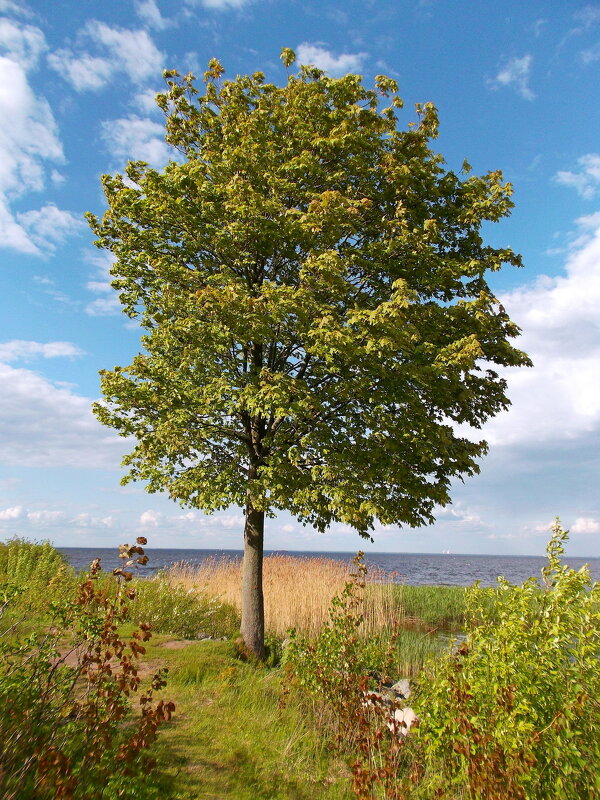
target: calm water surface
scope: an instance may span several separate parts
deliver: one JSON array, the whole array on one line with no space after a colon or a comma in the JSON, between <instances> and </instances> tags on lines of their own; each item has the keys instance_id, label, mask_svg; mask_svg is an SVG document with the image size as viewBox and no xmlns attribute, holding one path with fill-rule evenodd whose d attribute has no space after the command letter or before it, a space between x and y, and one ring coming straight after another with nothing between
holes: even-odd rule
<instances>
[{"instance_id":1,"label":"calm water surface","mask_svg":"<svg viewBox=\"0 0 600 800\"><path fill-rule=\"evenodd\" d=\"M370 553L365 558L367 565L374 565L394 574L394 580L413 585L469 585L478 579L484 587L495 585L497 576L503 576L513 583L521 583L532 575L538 577L547 560L541 557L435 554ZM209 557L218 558L241 559L242 551L197 549L162 549L144 548L150 560L147 566L140 568L140 574L148 576L175 563L184 562L197 565ZM114 548L58 548L77 570L86 569L95 557L101 557L103 568L107 570L122 565ZM325 557L349 563L356 553L285 551L285 554L302 558L313 557ZM589 563L593 578L600 581L600 558L567 558L566 562L575 569ZM265 551L269 553L283 551Z\"/></svg>"}]
</instances>

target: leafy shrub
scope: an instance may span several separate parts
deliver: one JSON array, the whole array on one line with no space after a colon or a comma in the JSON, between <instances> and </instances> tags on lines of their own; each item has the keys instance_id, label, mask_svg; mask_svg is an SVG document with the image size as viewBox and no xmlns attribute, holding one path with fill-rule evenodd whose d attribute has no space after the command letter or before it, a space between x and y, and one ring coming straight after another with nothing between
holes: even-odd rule
<instances>
[{"instance_id":1,"label":"leafy shrub","mask_svg":"<svg viewBox=\"0 0 600 800\"><path fill-rule=\"evenodd\" d=\"M353 774L352 788L357 798L365 800L381 789L389 800L404 796L396 779L404 764L404 742L400 732L400 723L395 721L394 712L400 704L371 689L381 688L381 681L387 679L395 661L395 641L392 636L386 643L379 639L367 639L360 634L363 618L366 567L359 552L354 561L355 569L341 594L333 599L329 619L313 642L292 634L284 660L296 686L313 698L313 711L317 722L332 738L340 753L346 756Z\"/></svg>"},{"instance_id":2,"label":"leafy shrub","mask_svg":"<svg viewBox=\"0 0 600 800\"><path fill-rule=\"evenodd\" d=\"M65 800L90 800L94 798L145 798L153 796L147 776L154 763L144 752L155 739L158 726L172 714L173 704L154 700L154 694L165 685L164 671L159 670L140 694L141 716L130 720L130 698L142 689L137 658L146 651L143 643L150 638L149 626L141 625L128 642L118 634L117 626L127 619L128 603L136 593L130 588L131 572L127 568L117 569L109 586L99 580L100 562L98 558L79 583L74 600L54 602L51 608L52 624L48 629L21 636L19 621L6 623L3 616L24 592L23 587L5 584L0 591L0 789L3 800L48 800L58 798ZM146 558L139 544L146 542L140 538L137 545L122 548L122 555L129 559L126 567Z\"/></svg>"},{"instance_id":3,"label":"leafy shrub","mask_svg":"<svg viewBox=\"0 0 600 800\"><path fill-rule=\"evenodd\" d=\"M203 636L230 636L239 633L239 617L236 609L216 598L210 597L171 582L159 576L153 579L136 581L136 597L130 605L130 617L134 622L148 622L156 633L168 633L190 639L199 638Z\"/></svg>"},{"instance_id":4,"label":"leafy shrub","mask_svg":"<svg viewBox=\"0 0 600 800\"><path fill-rule=\"evenodd\" d=\"M423 771L422 786L423 797L540 800L547 798L582 800L600 797L600 583L592 583L588 567L575 571L561 562L567 535L557 520L547 549L548 565L542 570L543 584L532 578L519 587L500 578L494 602L477 585L468 593L467 612L470 622L467 640L456 651L424 672L416 700L421 723L417 734Z\"/></svg>"}]
</instances>

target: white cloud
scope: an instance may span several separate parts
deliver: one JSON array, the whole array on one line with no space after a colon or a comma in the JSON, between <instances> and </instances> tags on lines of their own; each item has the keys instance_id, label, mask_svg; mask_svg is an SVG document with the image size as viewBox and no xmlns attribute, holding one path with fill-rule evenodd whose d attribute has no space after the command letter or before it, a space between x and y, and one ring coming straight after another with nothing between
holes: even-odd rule
<instances>
[{"instance_id":1,"label":"white cloud","mask_svg":"<svg viewBox=\"0 0 600 800\"><path fill-rule=\"evenodd\" d=\"M139 520L139 524L144 528L156 528L160 526L162 519L162 513L152 510L147 510L141 514Z\"/></svg>"},{"instance_id":2,"label":"white cloud","mask_svg":"<svg viewBox=\"0 0 600 800\"><path fill-rule=\"evenodd\" d=\"M174 21L162 16L156 0L136 0L135 5L135 11L142 21L148 26L157 30L163 30L174 24Z\"/></svg>"},{"instance_id":3,"label":"white cloud","mask_svg":"<svg viewBox=\"0 0 600 800\"><path fill-rule=\"evenodd\" d=\"M580 57L583 64L588 65L597 61L600 59L600 43L599 43L588 49L584 50L580 53Z\"/></svg>"},{"instance_id":4,"label":"white cloud","mask_svg":"<svg viewBox=\"0 0 600 800\"><path fill-rule=\"evenodd\" d=\"M589 153L580 157L577 162L581 169L578 171L561 171L557 172L554 179L557 183L574 188L581 197L585 199L593 199L597 194L600 187L600 154L594 153Z\"/></svg>"},{"instance_id":5,"label":"white cloud","mask_svg":"<svg viewBox=\"0 0 600 800\"><path fill-rule=\"evenodd\" d=\"M86 53L76 57L70 50L63 49L49 55L48 60L50 67L60 74L78 92L101 89L106 85L113 74L117 71L118 67L107 58L92 56Z\"/></svg>"},{"instance_id":6,"label":"white cloud","mask_svg":"<svg viewBox=\"0 0 600 800\"><path fill-rule=\"evenodd\" d=\"M95 278L86 284L87 289L101 296L86 305L85 312L91 316L105 316L117 314L121 309L118 293L112 288L111 283L110 270L114 261L113 253L102 251L95 254L86 254L86 260L95 267Z\"/></svg>"},{"instance_id":7,"label":"white cloud","mask_svg":"<svg viewBox=\"0 0 600 800\"><path fill-rule=\"evenodd\" d=\"M581 28L575 29L578 33L588 29L600 21L600 7L598 6L587 5L582 8L577 10L573 15L576 20L582 24Z\"/></svg>"},{"instance_id":8,"label":"white cloud","mask_svg":"<svg viewBox=\"0 0 600 800\"><path fill-rule=\"evenodd\" d=\"M7 521L19 519L23 515L23 510L22 506L13 506L0 511L0 521Z\"/></svg>"},{"instance_id":9,"label":"white cloud","mask_svg":"<svg viewBox=\"0 0 600 800\"><path fill-rule=\"evenodd\" d=\"M55 251L57 246L61 244L69 237L79 232L85 226L81 217L65 210L60 209L55 205L50 203L37 210L32 210L17 214L16 219L18 223L27 233L30 241L34 243L42 254L52 255Z\"/></svg>"},{"instance_id":10,"label":"white cloud","mask_svg":"<svg viewBox=\"0 0 600 800\"><path fill-rule=\"evenodd\" d=\"M253 0L187 0L188 5L197 5L199 2L204 8L222 11L233 9L239 9L249 4Z\"/></svg>"},{"instance_id":11,"label":"white cloud","mask_svg":"<svg viewBox=\"0 0 600 800\"><path fill-rule=\"evenodd\" d=\"M313 65L333 75L341 75L350 72L359 72L365 59L368 55L363 52L352 54L343 54L336 57L329 51L319 44L313 44L304 42L296 48L297 63L304 65Z\"/></svg>"},{"instance_id":12,"label":"white cloud","mask_svg":"<svg viewBox=\"0 0 600 800\"><path fill-rule=\"evenodd\" d=\"M8 248L32 255L42 255L77 227L73 215L50 204L34 212L24 212L15 218L10 207L12 201L28 192L43 190L45 182L46 162L63 163L64 157L56 123L51 110L46 100L35 95L29 84L24 67L11 58L0 57L0 247ZM41 230L31 232L36 223L44 223Z\"/></svg>"},{"instance_id":13,"label":"white cloud","mask_svg":"<svg viewBox=\"0 0 600 800\"><path fill-rule=\"evenodd\" d=\"M76 53L70 49L61 49L49 55L48 64L78 91L95 90L103 88L114 76L124 73L135 83L140 83L152 76L160 76L164 62L164 54L159 50L145 30L129 30L110 26L96 20L90 20L78 35L82 45ZM86 48L90 46L98 50L100 54L92 54Z\"/></svg>"},{"instance_id":14,"label":"white cloud","mask_svg":"<svg viewBox=\"0 0 600 800\"><path fill-rule=\"evenodd\" d=\"M5 465L39 467L117 468L121 457L128 447L127 442L97 421L91 412L91 399L74 393L70 388L49 381L31 370L0 364L0 461Z\"/></svg>"},{"instance_id":15,"label":"white cloud","mask_svg":"<svg viewBox=\"0 0 600 800\"><path fill-rule=\"evenodd\" d=\"M164 141L165 131L164 125L149 119L130 115L129 117L102 122L102 136L112 156L116 159L122 161L129 159L145 161L156 167L164 166L169 160L173 160L175 153Z\"/></svg>"},{"instance_id":16,"label":"white cloud","mask_svg":"<svg viewBox=\"0 0 600 800\"><path fill-rule=\"evenodd\" d=\"M194 522L197 520L197 516L195 512L191 511L186 513L174 516L173 520L178 523L180 522L183 523Z\"/></svg>"},{"instance_id":17,"label":"white cloud","mask_svg":"<svg viewBox=\"0 0 600 800\"><path fill-rule=\"evenodd\" d=\"M27 17L31 16L31 12L26 8L25 3L21 1L17 2L14 0L0 0L0 12L9 13L20 14Z\"/></svg>"},{"instance_id":18,"label":"white cloud","mask_svg":"<svg viewBox=\"0 0 600 800\"><path fill-rule=\"evenodd\" d=\"M26 514L29 521L36 525L41 525L56 524L66 519L66 515L64 511L50 510L38 510L34 511L31 511Z\"/></svg>"},{"instance_id":19,"label":"white cloud","mask_svg":"<svg viewBox=\"0 0 600 800\"><path fill-rule=\"evenodd\" d=\"M100 517L96 517L86 512L85 513L81 513L74 517L70 522L77 527L90 528L113 528L114 520L112 516Z\"/></svg>"},{"instance_id":20,"label":"white cloud","mask_svg":"<svg viewBox=\"0 0 600 800\"><path fill-rule=\"evenodd\" d=\"M570 527L570 532L578 534L592 534L600 532L600 522L590 517L578 517Z\"/></svg>"},{"instance_id":21,"label":"white cloud","mask_svg":"<svg viewBox=\"0 0 600 800\"><path fill-rule=\"evenodd\" d=\"M144 89L136 94L133 98L132 104L143 113L148 114L159 111L155 98L158 92L152 89Z\"/></svg>"},{"instance_id":22,"label":"white cloud","mask_svg":"<svg viewBox=\"0 0 600 800\"><path fill-rule=\"evenodd\" d=\"M0 23L0 52L26 69L32 68L37 65L40 55L46 50L47 46L43 32L38 28L30 25L23 25L7 18L1 18Z\"/></svg>"},{"instance_id":23,"label":"white cloud","mask_svg":"<svg viewBox=\"0 0 600 800\"><path fill-rule=\"evenodd\" d=\"M535 95L529 86L529 81L533 57L529 54L519 58L512 58L507 63L497 74L493 80L489 82L493 88L508 87L514 88L521 97L530 101L534 99Z\"/></svg>"},{"instance_id":24,"label":"white cloud","mask_svg":"<svg viewBox=\"0 0 600 800\"><path fill-rule=\"evenodd\" d=\"M40 356L44 358L65 357L75 357L83 355L83 351L71 343L58 341L45 343L25 340L12 340L0 344L0 362L6 363L14 361L27 361Z\"/></svg>"},{"instance_id":25,"label":"white cloud","mask_svg":"<svg viewBox=\"0 0 600 800\"><path fill-rule=\"evenodd\" d=\"M514 343L529 354L534 364L533 369L506 370L512 407L488 423L482 431L486 439L497 446L539 442L558 442L583 437L600 430L600 278L600 220L596 214L578 220L583 232L571 246L564 274L555 277L541 276L534 283L512 291L500 298L512 319L522 328L523 335Z\"/></svg>"},{"instance_id":26,"label":"white cloud","mask_svg":"<svg viewBox=\"0 0 600 800\"><path fill-rule=\"evenodd\" d=\"M480 527L485 525L480 515L471 509L466 507L459 501L443 507L439 506L435 508L434 513L435 517L444 519L448 521L455 521L463 525L472 525Z\"/></svg>"}]
</instances>

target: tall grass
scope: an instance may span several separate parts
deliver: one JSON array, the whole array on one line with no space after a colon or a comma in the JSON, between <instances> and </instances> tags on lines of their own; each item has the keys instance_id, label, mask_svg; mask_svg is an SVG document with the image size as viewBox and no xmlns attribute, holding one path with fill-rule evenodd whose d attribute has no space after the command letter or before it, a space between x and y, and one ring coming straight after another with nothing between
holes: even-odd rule
<instances>
[{"instance_id":1,"label":"tall grass","mask_svg":"<svg viewBox=\"0 0 600 800\"><path fill-rule=\"evenodd\" d=\"M311 638L317 635L328 618L332 599L340 594L351 577L352 564L324 557L304 557L281 555L269 555L264 558L263 577L266 630L273 634L283 637L291 627ZM362 632L366 635L413 627L444 629L459 627L463 618L464 590L459 587L402 586L393 583L393 577L380 568L370 567L367 573L367 583L364 599ZM166 572L164 578L174 586L182 587L187 591L215 597L239 609L241 605L241 563L238 559L210 558L197 565L182 563L175 565Z\"/></svg>"},{"instance_id":2,"label":"tall grass","mask_svg":"<svg viewBox=\"0 0 600 800\"><path fill-rule=\"evenodd\" d=\"M47 587L73 573L65 557L48 542L37 543L14 537L6 542L0 542L0 582L21 586L34 587Z\"/></svg>"},{"instance_id":3,"label":"tall grass","mask_svg":"<svg viewBox=\"0 0 600 800\"><path fill-rule=\"evenodd\" d=\"M264 558L263 576L266 628L270 632L283 637L288 629L295 628L309 635L316 635L327 618L332 598L341 591L349 578L350 565L330 559L317 557L304 558L281 555L271 555ZM207 595L215 597L239 609L241 605L242 564L238 559L210 558L195 566L184 563L174 565L165 575L172 584Z\"/></svg>"}]
</instances>

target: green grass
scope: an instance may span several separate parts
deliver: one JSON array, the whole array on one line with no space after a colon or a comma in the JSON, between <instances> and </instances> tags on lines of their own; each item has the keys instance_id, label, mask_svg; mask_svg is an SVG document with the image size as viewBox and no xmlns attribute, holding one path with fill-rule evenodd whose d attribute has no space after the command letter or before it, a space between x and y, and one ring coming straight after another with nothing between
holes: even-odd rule
<instances>
[{"instance_id":1,"label":"green grass","mask_svg":"<svg viewBox=\"0 0 600 800\"><path fill-rule=\"evenodd\" d=\"M330 746L307 704L292 692L286 693L285 670L273 667L281 648L278 638L270 636L271 668L240 661L233 641L189 641L201 635L234 637L239 629L239 616L231 606L167 583L160 575L157 579L133 581L138 596L130 604L131 625L124 626L123 633L132 632L135 622L151 622L154 634L143 660L149 672L162 665L169 667L168 685L161 695L177 704L173 720L162 728L153 753L159 765L153 775L159 796L172 800L262 800L320 800L340 800L351 797L349 768ZM396 586L394 602L400 627L393 656L395 679L417 674L426 660L448 645L438 633L457 629L462 624L464 590L457 587L422 587ZM24 620L21 630L41 629L48 624L48 601L72 594L77 578L59 553L49 545L15 540L0 545L0 586L11 583L23 587L15 612ZM389 644L385 631L365 646L383 652ZM101 574L99 582L111 581L109 574ZM176 639L178 649L164 646Z\"/></svg>"},{"instance_id":2,"label":"green grass","mask_svg":"<svg viewBox=\"0 0 600 800\"><path fill-rule=\"evenodd\" d=\"M170 633L186 639L196 639L205 636L234 636L239 631L240 621L238 612L233 606L197 592L189 592L183 586L175 585L159 576L148 580L142 579L135 581L136 598L130 604L131 619L136 622L149 622L156 633Z\"/></svg>"},{"instance_id":3,"label":"green grass","mask_svg":"<svg viewBox=\"0 0 600 800\"><path fill-rule=\"evenodd\" d=\"M465 597L465 588L456 586L414 586L401 584L394 587L396 595L396 601L404 619L401 623L405 626L423 624L428 627L435 628L443 631L458 630L464 625Z\"/></svg>"},{"instance_id":4,"label":"green grass","mask_svg":"<svg viewBox=\"0 0 600 800\"><path fill-rule=\"evenodd\" d=\"M350 797L347 768L328 751L299 705L291 700L282 705L283 670L272 670L239 661L232 642L194 642L177 651L163 647L166 637L161 637L147 650L150 661L159 661L169 667L169 680L165 695L174 700L177 706L174 718L161 732L156 753L159 763L154 779L163 794L172 800L190 800L200 798L248 800L322 799L339 800Z\"/></svg>"}]
</instances>

